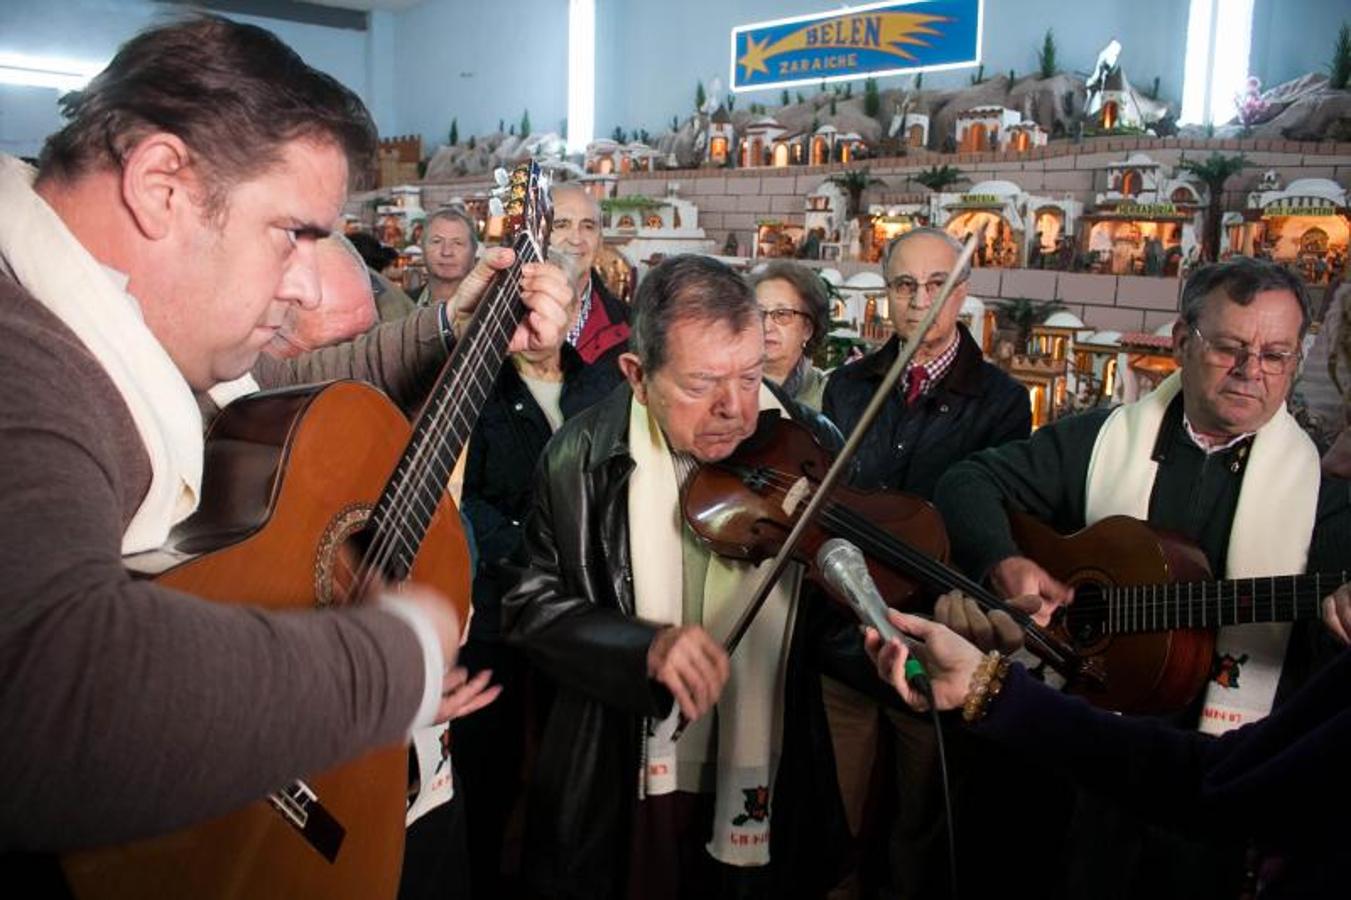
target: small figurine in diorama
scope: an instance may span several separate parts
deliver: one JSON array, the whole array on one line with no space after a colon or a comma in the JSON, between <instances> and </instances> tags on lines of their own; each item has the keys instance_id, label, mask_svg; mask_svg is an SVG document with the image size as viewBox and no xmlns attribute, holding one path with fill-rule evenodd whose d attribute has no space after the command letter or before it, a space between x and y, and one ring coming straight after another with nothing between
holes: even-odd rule
<instances>
[{"instance_id":1,"label":"small figurine in diorama","mask_svg":"<svg viewBox=\"0 0 1351 900\"><path fill-rule=\"evenodd\" d=\"M722 255L727 256L739 256L739 243L735 232L729 231L722 249Z\"/></svg>"},{"instance_id":2,"label":"small figurine in diorama","mask_svg":"<svg viewBox=\"0 0 1351 900\"><path fill-rule=\"evenodd\" d=\"M804 239L798 250L798 258L815 260L820 258L820 247L822 238L824 234L824 229L818 227L810 230Z\"/></svg>"},{"instance_id":3,"label":"small figurine in diorama","mask_svg":"<svg viewBox=\"0 0 1351 900\"><path fill-rule=\"evenodd\" d=\"M1144 274L1148 276L1159 276L1163 274L1165 261L1165 255L1162 243L1157 236L1152 236L1146 239L1144 249Z\"/></svg>"}]
</instances>

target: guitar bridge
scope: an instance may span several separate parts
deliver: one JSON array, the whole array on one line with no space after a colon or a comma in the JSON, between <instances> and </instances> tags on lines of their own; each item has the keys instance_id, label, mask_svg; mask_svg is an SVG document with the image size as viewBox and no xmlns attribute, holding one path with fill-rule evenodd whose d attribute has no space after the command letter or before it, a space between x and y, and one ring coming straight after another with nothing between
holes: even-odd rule
<instances>
[{"instance_id":1,"label":"guitar bridge","mask_svg":"<svg viewBox=\"0 0 1351 900\"><path fill-rule=\"evenodd\" d=\"M322 804L313 790L302 781L297 780L281 790L267 796L267 800L286 822L291 825L312 848L331 863L335 861L345 836L345 829Z\"/></svg>"}]
</instances>

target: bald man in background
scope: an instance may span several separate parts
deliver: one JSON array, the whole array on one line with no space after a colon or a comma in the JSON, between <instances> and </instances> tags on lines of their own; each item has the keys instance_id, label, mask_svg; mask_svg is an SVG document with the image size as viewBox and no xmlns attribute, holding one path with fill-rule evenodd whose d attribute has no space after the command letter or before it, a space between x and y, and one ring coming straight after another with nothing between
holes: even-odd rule
<instances>
[{"instance_id":1,"label":"bald man in background","mask_svg":"<svg viewBox=\"0 0 1351 900\"><path fill-rule=\"evenodd\" d=\"M379 319L369 272L364 261L347 239L339 234L332 234L317 243L317 259L322 301L313 308L291 307L283 324L264 348L265 353L276 359L287 359L324 346L348 340L371 329Z\"/></svg>"}]
</instances>

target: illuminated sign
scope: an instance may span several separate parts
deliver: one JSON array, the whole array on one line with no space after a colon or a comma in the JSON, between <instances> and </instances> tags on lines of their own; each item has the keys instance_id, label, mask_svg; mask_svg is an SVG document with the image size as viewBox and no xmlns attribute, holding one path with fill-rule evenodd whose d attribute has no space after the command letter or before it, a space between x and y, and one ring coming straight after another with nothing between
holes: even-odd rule
<instances>
[{"instance_id":1,"label":"illuminated sign","mask_svg":"<svg viewBox=\"0 0 1351 900\"><path fill-rule=\"evenodd\" d=\"M731 88L736 91L969 66L979 63L983 0L907 0L903 2L876 3L827 12L739 26L731 32Z\"/></svg>"},{"instance_id":2,"label":"illuminated sign","mask_svg":"<svg viewBox=\"0 0 1351 900\"><path fill-rule=\"evenodd\" d=\"M1317 205L1293 205L1286 203L1274 203L1265 207L1262 213L1264 218L1295 216L1333 216L1336 212L1335 208L1330 202L1324 201Z\"/></svg>"},{"instance_id":3,"label":"illuminated sign","mask_svg":"<svg viewBox=\"0 0 1351 900\"><path fill-rule=\"evenodd\" d=\"M1003 205L1003 200L999 196L992 194L962 194L960 202L967 205Z\"/></svg>"},{"instance_id":4,"label":"illuminated sign","mask_svg":"<svg viewBox=\"0 0 1351 900\"><path fill-rule=\"evenodd\" d=\"M1116 211L1119 215L1143 218L1180 215L1177 207L1171 203L1140 204L1134 203L1123 203L1116 207Z\"/></svg>"}]
</instances>

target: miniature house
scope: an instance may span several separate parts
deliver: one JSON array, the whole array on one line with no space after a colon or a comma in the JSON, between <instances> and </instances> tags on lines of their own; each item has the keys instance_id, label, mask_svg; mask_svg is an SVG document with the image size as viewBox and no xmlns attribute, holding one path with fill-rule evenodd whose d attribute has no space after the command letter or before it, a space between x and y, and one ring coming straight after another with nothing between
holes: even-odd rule
<instances>
[{"instance_id":1,"label":"miniature house","mask_svg":"<svg viewBox=\"0 0 1351 900\"><path fill-rule=\"evenodd\" d=\"M710 115L708 130L708 142L706 147L704 164L710 166L721 166L726 164L736 144L736 133L729 114L724 106L720 106Z\"/></svg>"},{"instance_id":2,"label":"miniature house","mask_svg":"<svg viewBox=\"0 0 1351 900\"><path fill-rule=\"evenodd\" d=\"M1318 178L1297 179L1284 189L1273 175L1248 195L1246 207L1230 234L1230 246L1233 251L1268 258L1294 266L1309 282L1319 283L1327 280L1345 264L1351 232L1351 211L1348 207L1348 191L1333 180Z\"/></svg>"},{"instance_id":3,"label":"miniature house","mask_svg":"<svg viewBox=\"0 0 1351 900\"><path fill-rule=\"evenodd\" d=\"M955 138L959 152L977 152L997 150L1008 146L1006 129L1022 120L1021 112L998 106L982 106L966 110L957 115Z\"/></svg>"}]
</instances>

